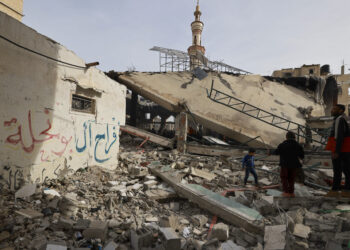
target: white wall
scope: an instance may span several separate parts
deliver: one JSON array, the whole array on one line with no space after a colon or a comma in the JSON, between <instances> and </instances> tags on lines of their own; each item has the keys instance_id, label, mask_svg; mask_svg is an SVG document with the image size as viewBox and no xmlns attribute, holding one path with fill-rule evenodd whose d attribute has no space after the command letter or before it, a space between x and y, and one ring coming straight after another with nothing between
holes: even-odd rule
<instances>
[{"instance_id":1,"label":"white wall","mask_svg":"<svg viewBox=\"0 0 350 250\"><path fill-rule=\"evenodd\" d=\"M86 70L67 66L37 55L18 47L0 38L0 181L4 182L12 188L17 188L22 179L41 182L46 178L54 178L61 174L72 173L79 168L97 165L111 169L115 168L118 162L119 140L119 126L125 124L125 87L107 77L104 73L93 67ZM51 57L76 65L85 67L85 62L63 46L40 34L5 14L0 13L0 35L23 46ZM71 97L73 93L92 98L96 100L96 114L88 114L71 110Z\"/></svg>"}]
</instances>

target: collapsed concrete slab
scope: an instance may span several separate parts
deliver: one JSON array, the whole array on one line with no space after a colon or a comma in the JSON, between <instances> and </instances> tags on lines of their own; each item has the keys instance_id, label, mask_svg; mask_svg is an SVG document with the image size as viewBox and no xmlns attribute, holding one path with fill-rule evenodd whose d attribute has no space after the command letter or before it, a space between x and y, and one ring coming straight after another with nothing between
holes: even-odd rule
<instances>
[{"instance_id":1,"label":"collapsed concrete slab","mask_svg":"<svg viewBox=\"0 0 350 250\"><path fill-rule=\"evenodd\" d=\"M149 165L150 172L159 177L173 188L179 195L184 197L195 203L200 207L235 225L243 228L250 232L259 234L263 234L263 217L255 210L245 206L233 200L227 198L217 193L215 193L201 186L194 184L185 184L181 183L182 175L172 170L170 166L161 166L158 161Z\"/></svg>"},{"instance_id":2,"label":"collapsed concrete slab","mask_svg":"<svg viewBox=\"0 0 350 250\"><path fill-rule=\"evenodd\" d=\"M134 72L118 75L116 79L141 95L155 102L171 111L178 112L185 110L184 104L196 120L205 127L243 143L258 137L261 139L249 142L250 146L261 146L265 144L274 147L284 139L285 135L284 131L275 127L236 111L230 108L214 102L207 97L209 88L214 80L216 89L245 101L284 118L300 124L305 125L305 119L298 109L300 107L304 108L312 107L312 116L320 116L324 115L324 109L322 105L316 103L313 98L300 89L274 82L269 81L262 77L254 75L242 76L236 76L231 74L210 72L206 78L201 81L197 79L189 72L147 73L140 73Z\"/></svg>"}]
</instances>

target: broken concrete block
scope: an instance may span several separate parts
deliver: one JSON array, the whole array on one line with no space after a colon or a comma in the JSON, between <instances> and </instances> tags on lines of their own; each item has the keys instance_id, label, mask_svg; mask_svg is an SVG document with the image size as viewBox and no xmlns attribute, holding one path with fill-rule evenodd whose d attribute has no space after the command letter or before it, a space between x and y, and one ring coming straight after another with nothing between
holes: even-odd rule
<instances>
[{"instance_id":1,"label":"broken concrete block","mask_svg":"<svg viewBox=\"0 0 350 250\"><path fill-rule=\"evenodd\" d=\"M196 215L192 216L192 222L194 225L194 226L198 227L202 227L208 222L208 218L204 215Z\"/></svg>"},{"instance_id":2,"label":"broken concrete block","mask_svg":"<svg viewBox=\"0 0 350 250\"><path fill-rule=\"evenodd\" d=\"M132 249L137 250L144 248L142 247L147 247L151 246L153 238L152 233L149 229L143 228L141 228L137 230L131 230L130 233L130 237L131 245Z\"/></svg>"},{"instance_id":3,"label":"broken concrete block","mask_svg":"<svg viewBox=\"0 0 350 250\"><path fill-rule=\"evenodd\" d=\"M296 224L294 228L294 232L293 233L294 235L299 237L302 238L306 239L308 238L311 231L311 228L302 224Z\"/></svg>"},{"instance_id":4,"label":"broken concrete block","mask_svg":"<svg viewBox=\"0 0 350 250\"><path fill-rule=\"evenodd\" d=\"M104 250L117 250L119 246L119 244L118 244L113 241L108 241L110 242L106 243L103 249Z\"/></svg>"},{"instance_id":5,"label":"broken concrete block","mask_svg":"<svg viewBox=\"0 0 350 250\"><path fill-rule=\"evenodd\" d=\"M29 243L28 249L33 249L38 250L45 249L45 248L47 245L47 240L45 236L43 235L39 235L41 236L38 236L31 240L30 245Z\"/></svg>"},{"instance_id":6,"label":"broken concrete block","mask_svg":"<svg viewBox=\"0 0 350 250\"><path fill-rule=\"evenodd\" d=\"M111 187L119 185L119 181L108 181L107 184L107 186Z\"/></svg>"},{"instance_id":7,"label":"broken concrete block","mask_svg":"<svg viewBox=\"0 0 350 250\"><path fill-rule=\"evenodd\" d=\"M211 181L216 178L216 175L207 171L194 168L191 168L191 175L192 175L203 178L209 181Z\"/></svg>"},{"instance_id":8,"label":"broken concrete block","mask_svg":"<svg viewBox=\"0 0 350 250\"><path fill-rule=\"evenodd\" d=\"M145 167L133 166L129 169L129 173L134 176L138 177L147 176L148 174L148 168Z\"/></svg>"},{"instance_id":9,"label":"broken concrete block","mask_svg":"<svg viewBox=\"0 0 350 250\"><path fill-rule=\"evenodd\" d=\"M9 232L5 231L4 231L0 233L0 242L1 242L9 238L11 237L9 236L11 236Z\"/></svg>"},{"instance_id":10,"label":"broken concrete block","mask_svg":"<svg viewBox=\"0 0 350 250\"><path fill-rule=\"evenodd\" d=\"M309 244L305 242L299 241L295 241L294 244L293 249L300 250L308 250L309 248Z\"/></svg>"},{"instance_id":11,"label":"broken concrete block","mask_svg":"<svg viewBox=\"0 0 350 250\"><path fill-rule=\"evenodd\" d=\"M30 219L40 218L43 217L43 214L32 209L26 208L28 209L22 209L15 212L15 213L23 216Z\"/></svg>"},{"instance_id":12,"label":"broken concrete block","mask_svg":"<svg viewBox=\"0 0 350 250\"><path fill-rule=\"evenodd\" d=\"M229 240L221 244L221 249L224 250L245 250L245 248L244 248L240 246L239 246L232 241L233 240Z\"/></svg>"},{"instance_id":13,"label":"broken concrete block","mask_svg":"<svg viewBox=\"0 0 350 250\"><path fill-rule=\"evenodd\" d=\"M43 192L44 194L50 196L54 197L55 196L59 197L61 196L56 190L50 189L45 189Z\"/></svg>"},{"instance_id":14,"label":"broken concrete block","mask_svg":"<svg viewBox=\"0 0 350 250\"><path fill-rule=\"evenodd\" d=\"M169 206L171 210L175 211L179 211L180 209L180 204L177 202L170 202Z\"/></svg>"},{"instance_id":15,"label":"broken concrete block","mask_svg":"<svg viewBox=\"0 0 350 250\"><path fill-rule=\"evenodd\" d=\"M181 248L181 240L180 238L174 230L175 229L169 228L161 228L159 229L164 239L163 244L165 249L174 250L180 250Z\"/></svg>"},{"instance_id":16,"label":"broken concrete block","mask_svg":"<svg viewBox=\"0 0 350 250\"><path fill-rule=\"evenodd\" d=\"M57 227L61 229L68 230L72 229L75 223L75 221L71 220L72 219L60 217L58 222Z\"/></svg>"},{"instance_id":17,"label":"broken concrete block","mask_svg":"<svg viewBox=\"0 0 350 250\"><path fill-rule=\"evenodd\" d=\"M47 242L46 250L66 250L68 249L66 243L64 242L49 242L48 244Z\"/></svg>"},{"instance_id":18,"label":"broken concrete block","mask_svg":"<svg viewBox=\"0 0 350 250\"><path fill-rule=\"evenodd\" d=\"M146 217L145 221L148 222L158 222L158 217L151 216L147 216L149 217Z\"/></svg>"},{"instance_id":19,"label":"broken concrete block","mask_svg":"<svg viewBox=\"0 0 350 250\"><path fill-rule=\"evenodd\" d=\"M36 189L36 184L26 184L15 193L15 201L18 198L27 198L33 195L34 193L35 195Z\"/></svg>"},{"instance_id":20,"label":"broken concrete block","mask_svg":"<svg viewBox=\"0 0 350 250\"><path fill-rule=\"evenodd\" d=\"M265 243L265 250L284 250L286 245L286 225L278 225L276 226L266 226L265 229L264 241Z\"/></svg>"},{"instance_id":21,"label":"broken concrete block","mask_svg":"<svg viewBox=\"0 0 350 250\"><path fill-rule=\"evenodd\" d=\"M340 243L339 243L332 241L328 241L325 247L325 250L341 250L343 249Z\"/></svg>"},{"instance_id":22,"label":"broken concrete block","mask_svg":"<svg viewBox=\"0 0 350 250\"><path fill-rule=\"evenodd\" d=\"M84 230L83 233L84 238L89 239L99 239L103 240L105 239L108 227L108 223L107 222L99 221L92 221L87 229Z\"/></svg>"},{"instance_id":23,"label":"broken concrete block","mask_svg":"<svg viewBox=\"0 0 350 250\"><path fill-rule=\"evenodd\" d=\"M160 227L170 227L174 229L174 230L178 230L180 226L179 218L177 216L171 215L167 217L162 217L160 220L160 224L159 222Z\"/></svg>"},{"instance_id":24,"label":"broken concrete block","mask_svg":"<svg viewBox=\"0 0 350 250\"><path fill-rule=\"evenodd\" d=\"M136 191L143 187L143 185L139 183L137 183L132 186L132 190L135 190Z\"/></svg>"},{"instance_id":25,"label":"broken concrete block","mask_svg":"<svg viewBox=\"0 0 350 250\"><path fill-rule=\"evenodd\" d=\"M273 205L268 202L264 200L255 200L254 202L254 206L263 216L270 215L274 213L275 213L275 209Z\"/></svg>"},{"instance_id":26,"label":"broken concrete block","mask_svg":"<svg viewBox=\"0 0 350 250\"><path fill-rule=\"evenodd\" d=\"M75 224L73 227L74 230L77 230L82 231L88 228L89 228L91 221L87 219L79 219Z\"/></svg>"},{"instance_id":27,"label":"broken concrete block","mask_svg":"<svg viewBox=\"0 0 350 250\"><path fill-rule=\"evenodd\" d=\"M229 233L229 229L228 225L227 225L223 223L218 223L217 225L216 223L212 229L211 233L210 238L216 238L220 241L226 241L228 239Z\"/></svg>"},{"instance_id":28,"label":"broken concrete block","mask_svg":"<svg viewBox=\"0 0 350 250\"><path fill-rule=\"evenodd\" d=\"M145 191L146 190L148 190L152 187L157 185L158 183L158 182L154 180L150 180L148 181L147 181L143 183Z\"/></svg>"},{"instance_id":29,"label":"broken concrete block","mask_svg":"<svg viewBox=\"0 0 350 250\"><path fill-rule=\"evenodd\" d=\"M272 184L273 183L266 178L263 178L259 180L259 182L260 184L268 186Z\"/></svg>"},{"instance_id":30,"label":"broken concrete block","mask_svg":"<svg viewBox=\"0 0 350 250\"><path fill-rule=\"evenodd\" d=\"M218 239L216 238L212 238L214 239L209 240L203 244L201 250L215 250L220 249L220 243Z\"/></svg>"}]
</instances>

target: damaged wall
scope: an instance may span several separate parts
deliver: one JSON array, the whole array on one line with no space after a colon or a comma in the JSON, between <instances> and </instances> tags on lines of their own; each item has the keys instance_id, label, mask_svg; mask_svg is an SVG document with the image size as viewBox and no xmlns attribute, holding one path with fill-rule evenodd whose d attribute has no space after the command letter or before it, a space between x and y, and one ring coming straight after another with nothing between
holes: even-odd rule
<instances>
[{"instance_id":1,"label":"damaged wall","mask_svg":"<svg viewBox=\"0 0 350 250\"><path fill-rule=\"evenodd\" d=\"M112 169L117 165L119 146L119 126L125 124L125 100L126 88L109 78L102 72L95 68L80 68L66 65L32 53L0 38L0 98L1 102L0 117L0 181L5 182L10 188L17 188L23 179L30 179L34 181L42 181L47 177L52 178L69 173L89 165L97 165ZM0 12L0 35L22 46L56 59L76 65L85 67L84 61L64 47L14 19Z\"/></svg>"},{"instance_id":2,"label":"damaged wall","mask_svg":"<svg viewBox=\"0 0 350 250\"><path fill-rule=\"evenodd\" d=\"M0 0L0 12L3 12L12 17L20 21L22 20L23 14L23 0Z\"/></svg>"},{"instance_id":3,"label":"damaged wall","mask_svg":"<svg viewBox=\"0 0 350 250\"><path fill-rule=\"evenodd\" d=\"M312 116L320 116L324 115L324 107L314 102L314 98L303 91L293 87L274 82L268 81L263 77L254 75L240 76L236 76L224 73L220 74L212 72L206 78L201 81L193 77L190 72L146 73L134 73L119 74L119 81L142 95L172 111L180 111L184 109L178 104L185 101L187 106L198 122L205 127L243 143L258 136L262 138L265 143L271 147L277 146L285 137L285 131L279 129L234 110L210 100L207 96L207 89L209 90L213 79L214 80L215 88L223 92L236 97L251 104L300 124L305 124L305 120L302 114L298 111L298 107L312 107ZM264 142L262 140L250 143L251 146L262 146Z\"/></svg>"}]
</instances>

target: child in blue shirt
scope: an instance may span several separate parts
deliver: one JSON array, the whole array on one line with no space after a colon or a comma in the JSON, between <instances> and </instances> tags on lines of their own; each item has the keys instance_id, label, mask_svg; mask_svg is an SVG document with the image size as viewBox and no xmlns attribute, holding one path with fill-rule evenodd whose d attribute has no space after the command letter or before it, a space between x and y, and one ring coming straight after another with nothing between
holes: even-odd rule
<instances>
[{"instance_id":1,"label":"child in blue shirt","mask_svg":"<svg viewBox=\"0 0 350 250\"><path fill-rule=\"evenodd\" d=\"M244 185L246 185L250 172L251 173L253 174L255 181L255 185L258 186L258 177L255 170L254 157L255 153L255 149L251 148L250 150L249 148L249 153L243 158L242 163L242 168L243 170L245 167L245 172Z\"/></svg>"}]
</instances>

